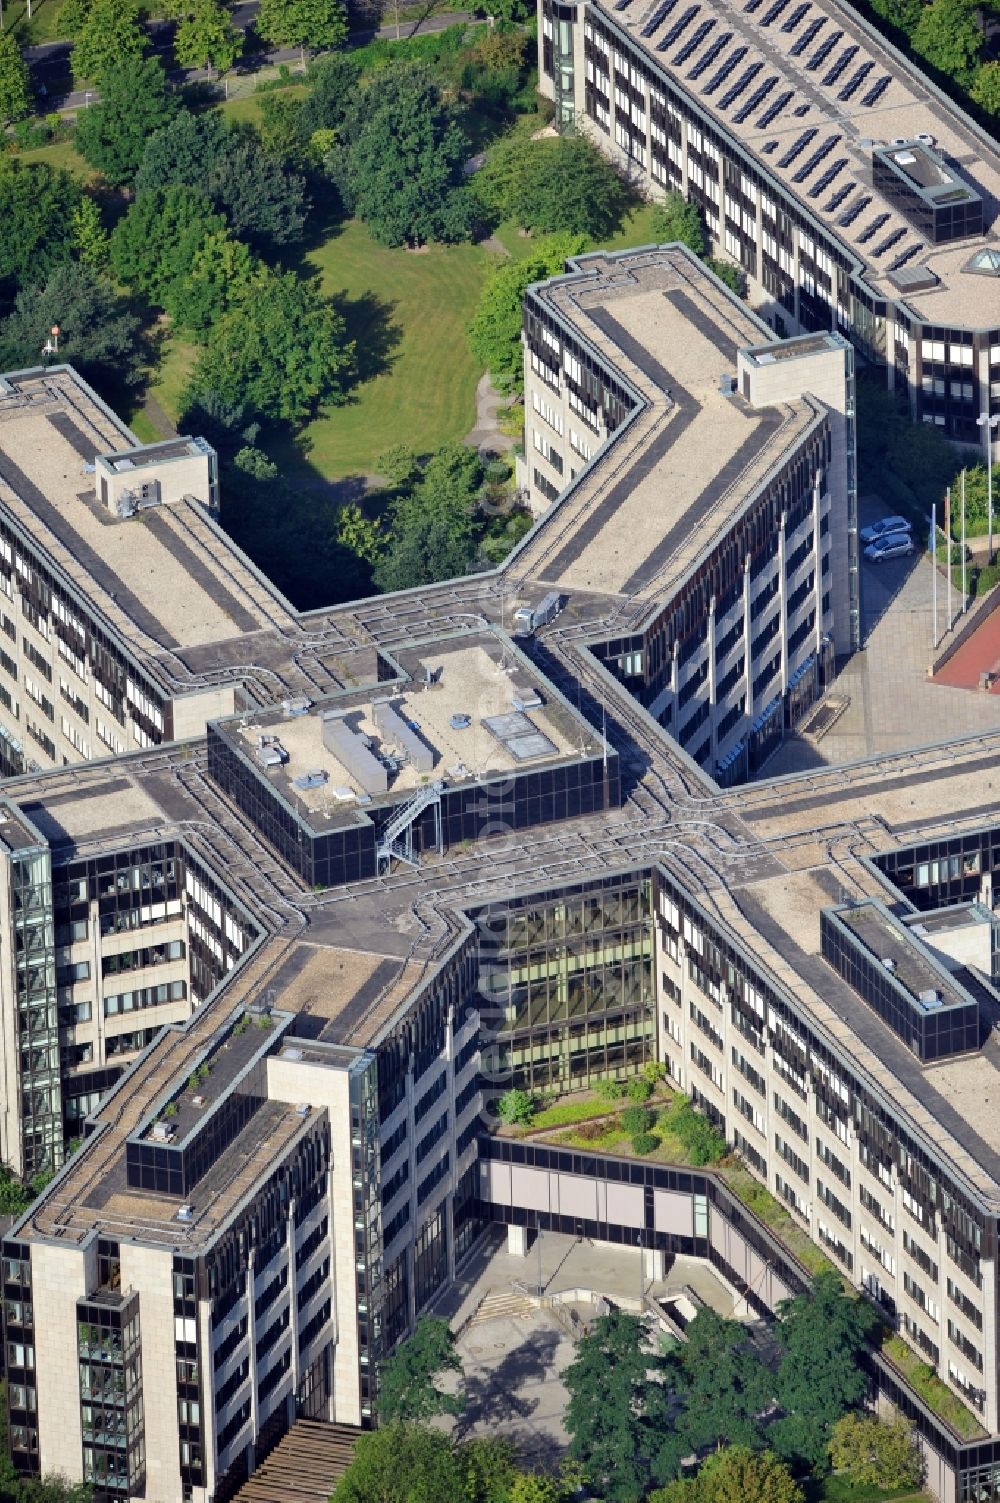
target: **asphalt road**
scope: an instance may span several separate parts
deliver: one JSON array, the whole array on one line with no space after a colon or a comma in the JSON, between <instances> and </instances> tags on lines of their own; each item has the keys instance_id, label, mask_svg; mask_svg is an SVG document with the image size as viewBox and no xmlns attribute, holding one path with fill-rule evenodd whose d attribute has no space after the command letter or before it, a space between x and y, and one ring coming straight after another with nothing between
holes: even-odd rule
<instances>
[{"instance_id":1,"label":"asphalt road","mask_svg":"<svg viewBox=\"0 0 1000 1503\"><path fill-rule=\"evenodd\" d=\"M66 90L60 87L61 81L71 78L70 57L73 45L67 41L53 41L24 49L24 56L29 65L37 94L39 114L53 109L70 110L85 107L99 97L95 90ZM452 25L475 19L475 11L455 11L402 22L399 28L399 39L440 31ZM253 54L239 60L232 71L238 74L257 72L265 66L287 62L300 62L299 48L282 48ZM148 27L154 53L165 56L171 53L175 23L171 21L154 21ZM231 8L234 24L245 33L251 26L258 10L258 0L241 0ZM375 39L396 40L396 28L394 23L365 32L352 33L348 47L362 46ZM206 75L203 69L186 70L176 69L169 72L171 80L178 83L204 81Z\"/></svg>"}]
</instances>

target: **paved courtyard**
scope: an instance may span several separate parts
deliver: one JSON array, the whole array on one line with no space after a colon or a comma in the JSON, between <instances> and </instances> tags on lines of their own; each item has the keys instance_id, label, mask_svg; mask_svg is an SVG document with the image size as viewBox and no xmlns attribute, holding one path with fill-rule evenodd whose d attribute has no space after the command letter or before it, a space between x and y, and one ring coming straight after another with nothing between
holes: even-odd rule
<instances>
[{"instance_id":1,"label":"paved courtyard","mask_svg":"<svg viewBox=\"0 0 1000 1503\"><path fill-rule=\"evenodd\" d=\"M434 1314L447 1316L455 1330L465 1375L466 1409L457 1422L441 1422L458 1435L500 1435L512 1441L527 1464L552 1467L569 1442L562 1420L568 1398L561 1376L574 1357L575 1339L552 1311L519 1292L517 1285L535 1295L540 1283L544 1295L600 1293L629 1309L639 1306L639 1263L637 1251L547 1232L533 1242L526 1258L507 1252L505 1235L498 1228L458 1281L435 1306ZM665 1280L643 1279L643 1292L659 1299L683 1290L694 1290L698 1298L725 1316L733 1315L737 1298L705 1261L678 1257L668 1266ZM563 1305L586 1321L595 1317L594 1303L581 1297Z\"/></svg>"},{"instance_id":2,"label":"paved courtyard","mask_svg":"<svg viewBox=\"0 0 1000 1503\"><path fill-rule=\"evenodd\" d=\"M792 735L766 765L761 776L770 778L820 765L841 764L892 751L948 740L1000 726L1000 702L997 697L929 681L927 671L933 656L933 570L930 561L920 554L875 564L862 559L863 650L848 661L828 691L828 695L849 697L849 706L819 742ZM947 624L947 583L943 574L938 575L938 614L941 629ZM861 508L862 526L889 509L869 500ZM954 614L960 604L957 590L952 603Z\"/></svg>"}]
</instances>

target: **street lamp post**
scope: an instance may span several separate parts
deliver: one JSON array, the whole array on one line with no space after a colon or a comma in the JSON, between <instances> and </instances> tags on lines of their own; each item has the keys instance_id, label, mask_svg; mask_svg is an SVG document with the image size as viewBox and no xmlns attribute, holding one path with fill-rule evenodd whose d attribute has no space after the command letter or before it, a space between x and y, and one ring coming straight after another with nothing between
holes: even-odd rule
<instances>
[{"instance_id":1,"label":"street lamp post","mask_svg":"<svg viewBox=\"0 0 1000 1503\"><path fill-rule=\"evenodd\" d=\"M993 554L993 510L992 487L993 451L993 433L1000 421L1000 413L992 416L987 412L983 412L977 420L977 426L985 429L987 460L988 522L988 562L992 564Z\"/></svg>"}]
</instances>

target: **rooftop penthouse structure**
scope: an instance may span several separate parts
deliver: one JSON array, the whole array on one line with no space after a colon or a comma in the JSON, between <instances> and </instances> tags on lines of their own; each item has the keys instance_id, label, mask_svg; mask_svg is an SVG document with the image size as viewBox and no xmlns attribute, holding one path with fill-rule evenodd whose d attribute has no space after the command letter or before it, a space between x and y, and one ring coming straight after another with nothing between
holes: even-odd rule
<instances>
[{"instance_id":1,"label":"rooftop penthouse structure","mask_svg":"<svg viewBox=\"0 0 1000 1503\"><path fill-rule=\"evenodd\" d=\"M555 101L557 125L582 124L598 145L650 195L677 188L702 209L715 252L735 262L746 273L751 302L778 334L837 329L868 359L884 368L889 385L907 392L913 414L966 442L988 442L981 415L1000 412L1000 292L991 299L981 278L996 275L998 237L994 220L1000 189L997 143L843 0L739 0L734 4L672 0L586 1L578 5L539 0L540 85Z\"/></svg>"}]
</instances>

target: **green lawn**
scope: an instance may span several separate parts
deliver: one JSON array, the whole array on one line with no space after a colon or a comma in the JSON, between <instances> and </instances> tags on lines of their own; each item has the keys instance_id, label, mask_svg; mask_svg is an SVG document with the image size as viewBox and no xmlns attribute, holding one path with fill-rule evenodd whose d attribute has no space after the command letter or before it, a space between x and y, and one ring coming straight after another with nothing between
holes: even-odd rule
<instances>
[{"instance_id":1,"label":"green lawn","mask_svg":"<svg viewBox=\"0 0 1000 1503\"><path fill-rule=\"evenodd\" d=\"M37 148L16 152L17 158L25 163L46 162L53 168L61 168L82 181L86 181L96 176L94 171L77 151L70 138L58 140Z\"/></svg>"},{"instance_id":2,"label":"green lawn","mask_svg":"<svg viewBox=\"0 0 1000 1503\"><path fill-rule=\"evenodd\" d=\"M149 394L157 400L170 419L176 424L179 416L181 397L197 358L198 346L182 338L166 332L159 347L159 359L155 373L150 381ZM147 416L140 411L139 421L149 427L153 426Z\"/></svg>"},{"instance_id":3,"label":"green lawn","mask_svg":"<svg viewBox=\"0 0 1000 1503\"><path fill-rule=\"evenodd\" d=\"M416 253L379 246L359 222L351 221L307 257L307 264L320 271L324 292L340 300L366 376L359 385L349 406L328 412L307 426L302 436L311 464L328 479L374 471L380 454L395 444L409 444L421 453L463 438L475 422L475 388L481 373L469 350L465 332L490 264L487 255L477 246L431 247Z\"/></svg>"},{"instance_id":4,"label":"green lawn","mask_svg":"<svg viewBox=\"0 0 1000 1503\"><path fill-rule=\"evenodd\" d=\"M600 242L601 248L620 250L651 243L654 239L651 225L653 205L644 202L638 204L627 214L619 231L608 240ZM493 233L512 257L519 260L530 254L534 243L533 237L522 234L515 223L507 220Z\"/></svg>"},{"instance_id":5,"label":"green lawn","mask_svg":"<svg viewBox=\"0 0 1000 1503\"><path fill-rule=\"evenodd\" d=\"M26 0L12 0L4 9L4 27L13 27L19 46L34 45L59 38L63 35L58 23L64 0L32 0L30 21L28 20Z\"/></svg>"},{"instance_id":6,"label":"green lawn","mask_svg":"<svg viewBox=\"0 0 1000 1503\"><path fill-rule=\"evenodd\" d=\"M220 113L231 123L251 123L256 125L260 122L262 101L271 91L256 91L229 98L217 106ZM297 98L308 92L306 84L291 84L280 90L282 97Z\"/></svg>"}]
</instances>

